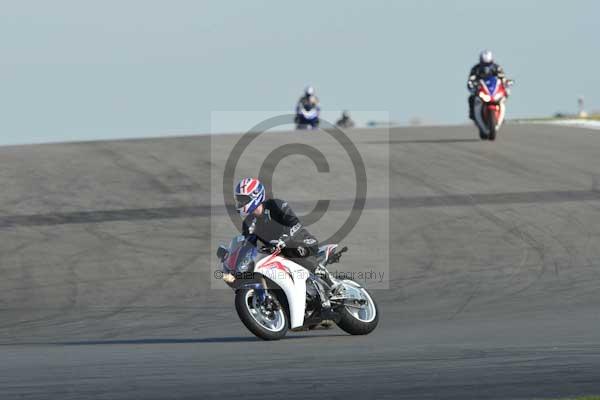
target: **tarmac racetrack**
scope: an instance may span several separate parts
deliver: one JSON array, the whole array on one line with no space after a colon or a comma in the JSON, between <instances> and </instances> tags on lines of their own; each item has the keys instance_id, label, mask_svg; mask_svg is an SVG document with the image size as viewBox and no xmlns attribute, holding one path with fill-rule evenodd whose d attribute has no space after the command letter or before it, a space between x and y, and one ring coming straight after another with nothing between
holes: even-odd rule
<instances>
[{"instance_id":1,"label":"tarmac racetrack","mask_svg":"<svg viewBox=\"0 0 600 400\"><path fill-rule=\"evenodd\" d=\"M320 397L326 399L475 399L517 399L550 398L600 393L600 131L539 125L506 125L495 143L478 141L473 126L400 128L351 131L350 138L360 149L371 171L377 168L378 155L385 155L379 182L376 173L368 174L369 196L364 217L348 238L350 251L344 258L348 266L382 258L381 245L388 251L387 289L372 290L382 313L379 328L369 336L350 337L338 329L293 333L279 343L256 340L236 317L231 290L210 289L214 233L229 221L222 208L211 206L212 172L222 173L226 155L216 150L240 138L234 135L4 147L0 151L0 399L209 399L216 398L293 399ZM277 194L287 199L295 209L310 210L315 195L305 190L316 175L314 166L289 168L290 157L275 174ZM311 131L310 144L327 149L326 135ZM353 203L343 199L331 209L334 219ZM265 155L249 150L250 163ZM336 153L329 159L334 169Z\"/></svg>"}]
</instances>

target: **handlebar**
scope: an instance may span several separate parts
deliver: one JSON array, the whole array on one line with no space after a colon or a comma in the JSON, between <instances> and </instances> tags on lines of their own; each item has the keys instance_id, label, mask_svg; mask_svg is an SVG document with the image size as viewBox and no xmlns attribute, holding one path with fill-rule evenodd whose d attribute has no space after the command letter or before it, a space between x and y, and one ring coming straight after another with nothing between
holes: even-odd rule
<instances>
[{"instance_id":1,"label":"handlebar","mask_svg":"<svg viewBox=\"0 0 600 400\"><path fill-rule=\"evenodd\" d=\"M339 262L340 259L343 253L348 251L348 247L346 246L344 246L341 250L334 253L335 254L330 255L327 261L327 264L331 264Z\"/></svg>"}]
</instances>

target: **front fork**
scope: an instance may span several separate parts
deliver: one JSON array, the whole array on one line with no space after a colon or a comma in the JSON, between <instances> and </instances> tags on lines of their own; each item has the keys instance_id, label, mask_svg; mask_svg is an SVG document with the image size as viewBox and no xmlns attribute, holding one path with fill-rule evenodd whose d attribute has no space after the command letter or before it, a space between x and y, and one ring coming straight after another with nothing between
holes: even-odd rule
<instances>
[{"instance_id":1,"label":"front fork","mask_svg":"<svg viewBox=\"0 0 600 400\"><path fill-rule=\"evenodd\" d=\"M263 276L261 276L257 285L255 289L255 294L256 292L260 304L265 304L267 299L267 285L265 280Z\"/></svg>"},{"instance_id":2,"label":"front fork","mask_svg":"<svg viewBox=\"0 0 600 400\"><path fill-rule=\"evenodd\" d=\"M500 112L501 112L499 104L493 104L485 103L483 104L482 105L482 119L484 123L488 126L488 129L492 129L489 125L490 121L490 115L494 115L497 124L500 117Z\"/></svg>"},{"instance_id":3,"label":"front fork","mask_svg":"<svg viewBox=\"0 0 600 400\"><path fill-rule=\"evenodd\" d=\"M273 295L268 293L267 283L264 277L260 276L257 283L253 284L254 291L257 297L258 303L265 311L270 312L278 310L280 307L278 302Z\"/></svg>"},{"instance_id":4,"label":"front fork","mask_svg":"<svg viewBox=\"0 0 600 400\"><path fill-rule=\"evenodd\" d=\"M488 113L494 113L494 114L496 121L499 119L500 115L500 105L498 104L488 104L487 107Z\"/></svg>"}]
</instances>

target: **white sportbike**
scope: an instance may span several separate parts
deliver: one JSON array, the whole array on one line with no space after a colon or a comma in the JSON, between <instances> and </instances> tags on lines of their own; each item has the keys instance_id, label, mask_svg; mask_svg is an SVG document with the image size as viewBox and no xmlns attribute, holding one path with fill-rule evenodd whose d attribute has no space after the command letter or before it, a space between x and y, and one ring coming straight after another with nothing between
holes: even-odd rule
<instances>
[{"instance_id":1,"label":"white sportbike","mask_svg":"<svg viewBox=\"0 0 600 400\"><path fill-rule=\"evenodd\" d=\"M233 238L229 246L220 246L217 253L223 271L223 279L235 292L235 306L239 317L246 327L259 338L266 340L277 340L283 338L289 329L304 328L311 328L326 320L332 320L343 330L352 335L367 335L376 328L379 318L377 305L367 290L357 283L348 279L339 280L330 275L326 268L328 264L338 262L346 247L338 251L338 245L332 244L320 247L318 256L319 264L315 274L282 256L280 249L258 249L242 235Z\"/></svg>"}]
</instances>

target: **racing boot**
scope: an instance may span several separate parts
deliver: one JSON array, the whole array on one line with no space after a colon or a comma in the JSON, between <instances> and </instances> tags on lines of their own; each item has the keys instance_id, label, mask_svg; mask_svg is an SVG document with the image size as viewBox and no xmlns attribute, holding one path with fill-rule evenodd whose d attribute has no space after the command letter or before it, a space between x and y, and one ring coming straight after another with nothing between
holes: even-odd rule
<instances>
[{"instance_id":1,"label":"racing boot","mask_svg":"<svg viewBox=\"0 0 600 400\"><path fill-rule=\"evenodd\" d=\"M469 99L469 118L474 121L475 120L474 111L474 96L470 96Z\"/></svg>"},{"instance_id":2,"label":"racing boot","mask_svg":"<svg viewBox=\"0 0 600 400\"><path fill-rule=\"evenodd\" d=\"M321 307L325 310L327 310L331 308L331 304L329 300L331 293L330 289L329 289L325 283L324 285L322 279L318 279L314 281L314 282L321 300Z\"/></svg>"},{"instance_id":3,"label":"racing boot","mask_svg":"<svg viewBox=\"0 0 600 400\"><path fill-rule=\"evenodd\" d=\"M333 277L329 271L323 266L319 265L315 271L315 274L318 276L327 284L329 293L328 294L328 298L341 286L341 282L337 279Z\"/></svg>"}]
</instances>

